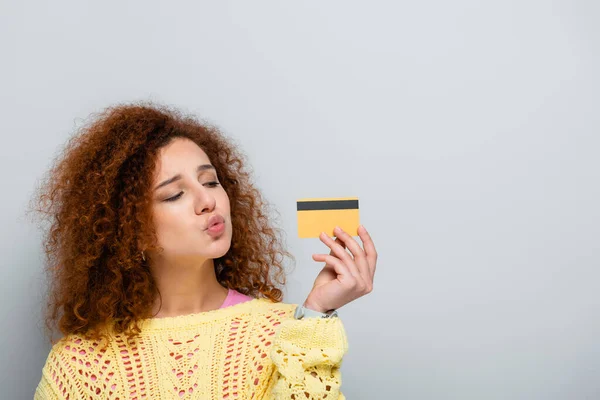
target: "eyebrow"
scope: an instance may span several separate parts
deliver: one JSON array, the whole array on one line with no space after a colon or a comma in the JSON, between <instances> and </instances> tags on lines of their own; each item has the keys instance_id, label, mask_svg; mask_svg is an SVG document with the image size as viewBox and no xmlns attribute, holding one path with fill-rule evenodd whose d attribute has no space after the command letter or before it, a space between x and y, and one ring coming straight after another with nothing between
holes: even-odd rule
<instances>
[{"instance_id":1,"label":"eyebrow","mask_svg":"<svg viewBox=\"0 0 600 400\"><path fill-rule=\"evenodd\" d=\"M177 174L171 178L164 181L157 186L154 190L157 190L169 184L181 179L182 178L181 174ZM199 172L209 170L215 170L214 166L210 164L205 164L203 165L199 165L196 170L196 172Z\"/></svg>"}]
</instances>

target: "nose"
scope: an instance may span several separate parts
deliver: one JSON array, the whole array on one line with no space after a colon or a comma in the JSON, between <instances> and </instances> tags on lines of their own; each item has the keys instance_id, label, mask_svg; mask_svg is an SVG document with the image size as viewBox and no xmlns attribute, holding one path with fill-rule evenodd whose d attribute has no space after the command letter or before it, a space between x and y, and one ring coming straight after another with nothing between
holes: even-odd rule
<instances>
[{"instance_id":1,"label":"nose","mask_svg":"<svg viewBox=\"0 0 600 400\"><path fill-rule=\"evenodd\" d=\"M209 190L200 184L195 189L195 201L194 205L196 214L200 215L204 213L211 212L215 208L216 202L215 195L211 194Z\"/></svg>"}]
</instances>

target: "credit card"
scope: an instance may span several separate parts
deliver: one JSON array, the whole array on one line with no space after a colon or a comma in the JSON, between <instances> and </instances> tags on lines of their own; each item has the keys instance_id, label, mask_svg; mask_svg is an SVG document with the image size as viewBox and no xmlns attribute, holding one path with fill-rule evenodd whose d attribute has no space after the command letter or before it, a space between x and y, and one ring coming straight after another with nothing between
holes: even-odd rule
<instances>
[{"instance_id":1,"label":"credit card","mask_svg":"<svg viewBox=\"0 0 600 400\"><path fill-rule=\"evenodd\" d=\"M298 236L301 238L308 238L319 237L322 231L331 237L336 236L333 232L334 228L338 226L352 236L358 236L357 228L360 224L359 219L359 202L357 197L347 197L343 198L310 198L297 200L297 210Z\"/></svg>"}]
</instances>

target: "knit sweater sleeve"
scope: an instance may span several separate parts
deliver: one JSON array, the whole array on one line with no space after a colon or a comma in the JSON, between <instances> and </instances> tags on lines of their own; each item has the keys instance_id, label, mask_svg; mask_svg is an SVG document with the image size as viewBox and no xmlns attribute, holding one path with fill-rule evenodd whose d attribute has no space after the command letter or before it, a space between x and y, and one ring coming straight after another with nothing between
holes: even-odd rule
<instances>
[{"instance_id":1,"label":"knit sweater sleeve","mask_svg":"<svg viewBox=\"0 0 600 400\"><path fill-rule=\"evenodd\" d=\"M42 370L41 378L36 388L34 395L34 400L50 400L66 398L74 398L79 396L76 384L76 380L73 374L73 370L66 361L67 354L64 351L63 342L59 342L50 350L45 364Z\"/></svg>"},{"instance_id":2,"label":"knit sweater sleeve","mask_svg":"<svg viewBox=\"0 0 600 400\"><path fill-rule=\"evenodd\" d=\"M348 348L348 342L344 327L340 318L305 318L300 320L290 319L283 321L270 350L270 356L276 367L275 378L271 387L268 399L277 400L301 399L318 400L324 399L331 400L344 400L345 396L341 392L341 375L340 370L342 359Z\"/></svg>"},{"instance_id":3,"label":"knit sweater sleeve","mask_svg":"<svg viewBox=\"0 0 600 400\"><path fill-rule=\"evenodd\" d=\"M51 382L44 373L42 376L38 384L34 394L34 400L58 400L59 398L57 393Z\"/></svg>"}]
</instances>

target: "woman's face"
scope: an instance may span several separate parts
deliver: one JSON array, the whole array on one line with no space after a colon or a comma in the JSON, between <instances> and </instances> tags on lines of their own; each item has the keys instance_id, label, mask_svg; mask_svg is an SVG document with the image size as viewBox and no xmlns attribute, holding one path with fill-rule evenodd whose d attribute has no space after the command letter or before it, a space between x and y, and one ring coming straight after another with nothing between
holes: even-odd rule
<instances>
[{"instance_id":1,"label":"woman's face","mask_svg":"<svg viewBox=\"0 0 600 400\"><path fill-rule=\"evenodd\" d=\"M158 245L164 249L160 256L168 260L184 263L188 262L194 265L205 260L218 258L226 254L230 247L232 236L232 227L228 195L220 184L215 170L205 152L191 140L183 138L176 138L164 147L160 151L152 187L153 211L158 239ZM214 216L221 216L224 220L224 224L208 231L209 219Z\"/></svg>"}]
</instances>

